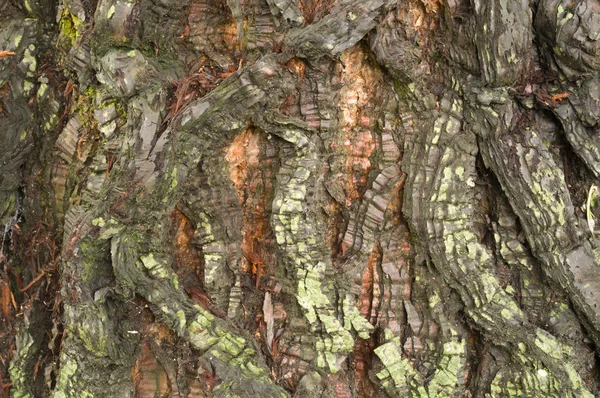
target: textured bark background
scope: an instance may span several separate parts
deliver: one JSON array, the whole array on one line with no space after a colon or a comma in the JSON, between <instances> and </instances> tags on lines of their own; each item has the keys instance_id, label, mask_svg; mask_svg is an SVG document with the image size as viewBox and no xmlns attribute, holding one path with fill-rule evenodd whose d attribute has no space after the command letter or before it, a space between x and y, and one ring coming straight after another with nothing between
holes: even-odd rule
<instances>
[{"instance_id":1,"label":"textured bark background","mask_svg":"<svg viewBox=\"0 0 600 398\"><path fill-rule=\"evenodd\" d=\"M600 341L600 247L594 220L600 216L597 181L600 176L600 1L587 0L0 0L0 323L0 386L3 396L22 397L587 397L600 396L597 351Z\"/></svg>"}]
</instances>

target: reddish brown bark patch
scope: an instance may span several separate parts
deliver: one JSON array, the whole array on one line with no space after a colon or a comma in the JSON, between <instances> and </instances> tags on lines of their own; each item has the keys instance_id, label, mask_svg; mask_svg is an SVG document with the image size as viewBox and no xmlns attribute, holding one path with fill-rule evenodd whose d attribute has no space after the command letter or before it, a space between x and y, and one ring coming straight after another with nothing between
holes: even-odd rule
<instances>
[{"instance_id":1,"label":"reddish brown bark patch","mask_svg":"<svg viewBox=\"0 0 600 398\"><path fill-rule=\"evenodd\" d=\"M299 0L298 5L299 8L302 13L305 20L305 25L308 25L318 21L319 20L329 13L335 2L335 0Z\"/></svg>"},{"instance_id":2,"label":"reddish brown bark patch","mask_svg":"<svg viewBox=\"0 0 600 398\"><path fill-rule=\"evenodd\" d=\"M154 352L150 349L150 345L147 343L142 346L142 352L135 364L132 370L132 377L134 384L135 396L139 398L149 398L169 396L175 392L173 388L177 384L171 382L165 369L158 361Z\"/></svg>"},{"instance_id":3,"label":"reddish brown bark patch","mask_svg":"<svg viewBox=\"0 0 600 398\"><path fill-rule=\"evenodd\" d=\"M177 275L180 285L190 298L203 308L224 319L227 315L217 307L206 294L204 288L204 265L203 254L200 250L196 248L192 241L195 229L188 218L176 207L170 214L172 225L171 233L173 237L173 245L172 249L174 260L173 269Z\"/></svg>"},{"instance_id":4,"label":"reddish brown bark patch","mask_svg":"<svg viewBox=\"0 0 600 398\"><path fill-rule=\"evenodd\" d=\"M269 152L273 152L273 145L264 133L254 128L250 127L236 137L226 151L226 160L229 164L230 170L230 177L233 183L242 208L243 217L241 250L243 254L242 267L243 272L251 272L255 278L256 287L259 288L264 277L273 274L270 266L275 261L275 247L274 236L270 223L270 209L274 191L275 166L273 156L269 156Z\"/></svg>"},{"instance_id":5,"label":"reddish brown bark patch","mask_svg":"<svg viewBox=\"0 0 600 398\"><path fill-rule=\"evenodd\" d=\"M195 278L200 284L204 279L204 269L202 259L202 255L193 244L192 240L195 230L189 219L177 208L174 208L170 215L172 226L172 231L174 238L173 242L174 248L174 257L175 261L174 268L180 277L189 277L195 274Z\"/></svg>"}]
</instances>

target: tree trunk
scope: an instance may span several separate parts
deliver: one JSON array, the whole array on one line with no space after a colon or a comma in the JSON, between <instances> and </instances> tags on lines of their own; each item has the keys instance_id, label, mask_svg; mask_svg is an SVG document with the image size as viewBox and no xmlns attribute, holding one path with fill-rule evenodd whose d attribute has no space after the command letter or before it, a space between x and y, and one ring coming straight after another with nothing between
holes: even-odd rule
<instances>
[{"instance_id":1,"label":"tree trunk","mask_svg":"<svg viewBox=\"0 0 600 398\"><path fill-rule=\"evenodd\" d=\"M4 396L21 397L591 397L600 395L596 350L600 343L600 241L595 237L600 171L600 2L594 0L67 0L0 0L0 225L4 225L0 254L0 385Z\"/></svg>"}]
</instances>

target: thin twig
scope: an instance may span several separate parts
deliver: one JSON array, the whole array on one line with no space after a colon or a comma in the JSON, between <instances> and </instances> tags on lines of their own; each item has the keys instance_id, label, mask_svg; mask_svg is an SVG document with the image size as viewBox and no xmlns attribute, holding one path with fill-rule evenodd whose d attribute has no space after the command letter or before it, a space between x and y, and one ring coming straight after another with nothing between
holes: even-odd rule
<instances>
[{"instance_id":1,"label":"thin twig","mask_svg":"<svg viewBox=\"0 0 600 398\"><path fill-rule=\"evenodd\" d=\"M42 278L46 273L46 271L42 271L39 275L26 286L24 288L20 289L19 288L20 292L24 292L30 288Z\"/></svg>"}]
</instances>

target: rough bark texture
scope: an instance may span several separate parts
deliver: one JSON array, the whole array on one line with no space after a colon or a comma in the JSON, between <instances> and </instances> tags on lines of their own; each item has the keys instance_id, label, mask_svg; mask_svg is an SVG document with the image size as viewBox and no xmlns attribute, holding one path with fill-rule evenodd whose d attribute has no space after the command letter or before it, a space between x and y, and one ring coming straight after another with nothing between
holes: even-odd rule
<instances>
[{"instance_id":1,"label":"rough bark texture","mask_svg":"<svg viewBox=\"0 0 600 398\"><path fill-rule=\"evenodd\" d=\"M3 396L22 397L591 397L600 395L597 352L600 342L600 244L595 234L600 172L600 2L594 0L67 0L0 0L0 224L3 228L0 256L0 386Z\"/></svg>"}]
</instances>

